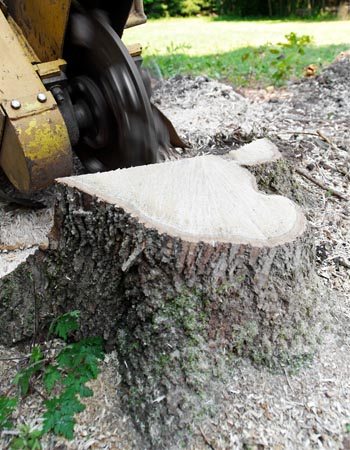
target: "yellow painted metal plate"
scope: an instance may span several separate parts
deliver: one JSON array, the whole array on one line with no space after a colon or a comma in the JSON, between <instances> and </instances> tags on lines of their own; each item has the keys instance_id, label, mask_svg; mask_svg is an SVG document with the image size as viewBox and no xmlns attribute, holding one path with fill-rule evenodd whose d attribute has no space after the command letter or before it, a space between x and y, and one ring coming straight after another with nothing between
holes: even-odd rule
<instances>
[{"instance_id":1,"label":"yellow painted metal plate","mask_svg":"<svg viewBox=\"0 0 350 450\"><path fill-rule=\"evenodd\" d=\"M53 96L51 92L46 91L42 85L42 93L44 93L46 97L46 102L40 102L37 98L36 94L33 94L22 97L17 98L21 105L19 109L14 109L11 105L12 102L9 100L3 102L2 107L7 117L12 120L20 119L27 116L33 116L42 112L54 109L57 109L57 105Z\"/></svg>"},{"instance_id":2,"label":"yellow painted metal plate","mask_svg":"<svg viewBox=\"0 0 350 450\"><path fill-rule=\"evenodd\" d=\"M14 32L8 23L2 12L0 12L0 78L1 82L0 99L0 104L6 100L10 100L30 95L32 93L38 93L44 89L41 81L27 57L25 52L18 41Z\"/></svg>"},{"instance_id":3,"label":"yellow painted metal plate","mask_svg":"<svg viewBox=\"0 0 350 450\"><path fill-rule=\"evenodd\" d=\"M142 54L142 48L141 44L137 43L135 44L131 44L127 46L127 49L130 55L134 57L139 56Z\"/></svg>"},{"instance_id":4,"label":"yellow painted metal plate","mask_svg":"<svg viewBox=\"0 0 350 450\"><path fill-rule=\"evenodd\" d=\"M38 56L28 42L25 37L21 29L17 24L12 18L11 16L7 15L6 17L8 22L15 34L18 41L26 55L28 61L32 63L36 63L40 60Z\"/></svg>"},{"instance_id":5,"label":"yellow painted metal plate","mask_svg":"<svg viewBox=\"0 0 350 450\"><path fill-rule=\"evenodd\" d=\"M3 127L3 136L0 145L0 164L13 185L22 192L29 193L47 186L53 182L55 178L70 174L72 169L72 152L67 130L63 118L51 93L46 91L34 67L29 60L14 31L8 23L2 12L0 10L0 106L1 110L0 123ZM46 101L42 103L37 99L38 93L45 93ZM11 105L12 100L18 100L20 107L15 110Z\"/></svg>"},{"instance_id":6,"label":"yellow painted metal plate","mask_svg":"<svg viewBox=\"0 0 350 450\"><path fill-rule=\"evenodd\" d=\"M38 64L35 66L38 73L41 79L42 79L54 76L58 76L67 64L65 60L61 59L44 63Z\"/></svg>"},{"instance_id":7,"label":"yellow painted metal plate","mask_svg":"<svg viewBox=\"0 0 350 450\"><path fill-rule=\"evenodd\" d=\"M41 63L61 58L62 54L65 33L71 4L71 0L7 0L7 4L9 12L21 29L24 35L33 49L40 59Z\"/></svg>"},{"instance_id":8,"label":"yellow painted metal plate","mask_svg":"<svg viewBox=\"0 0 350 450\"><path fill-rule=\"evenodd\" d=\"M56 105L50 109L40 109L34 113L11 119L7 117L0 155L0 164L12 184L20 191L24 193L30 193L48 186L53 182L55 178L69 175L72 171L72 152L69 138L64 121Z\"/></svg>"}]
</instances>

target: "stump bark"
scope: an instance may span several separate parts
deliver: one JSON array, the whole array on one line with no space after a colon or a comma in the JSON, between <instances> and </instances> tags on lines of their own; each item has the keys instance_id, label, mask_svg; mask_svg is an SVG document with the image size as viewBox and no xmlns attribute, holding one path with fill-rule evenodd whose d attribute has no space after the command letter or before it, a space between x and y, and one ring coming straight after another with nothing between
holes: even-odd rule
<instances>
[{"instance_id":1,"label":"stump bark","mask_svg":"<svg viewBox=\"0 0 350 450\"><path fill-rule=\"evenodd\" d=\"M294 174L294 169L291 163L283 157L275 144L267 138L263 138L254 141L228 153L227 158L234 161L251 172L254 176L258 185L259 189L269 194L279 194L287 197L304 207L308 205L308 201L305 192L297 181Z\"/></svg>"},{"instance_id":2,"label":"stump bark","mask_svg":"<svg viewBox=\"0 0 350 450\"><path fill-rule=\"evenodd\" d=\"M1 280L0 309L1 343L7 343L27 339L59 313L77 309L81 311L81 335L102 335L108 349L117 348L124 385L124 399L154 448L170 448L169 439L178 444L185 437L194 418L215 410L215 396L229 375L235 355L247 355L257 362L289 361L313 353L317 334L317 281L314 271L315 251L303 212L290 199L258 192L254 177L245 168L214 155L104 173L61 179L58 183L59 196L48 251L41 250Z\"/></svg>"}]
</instances>

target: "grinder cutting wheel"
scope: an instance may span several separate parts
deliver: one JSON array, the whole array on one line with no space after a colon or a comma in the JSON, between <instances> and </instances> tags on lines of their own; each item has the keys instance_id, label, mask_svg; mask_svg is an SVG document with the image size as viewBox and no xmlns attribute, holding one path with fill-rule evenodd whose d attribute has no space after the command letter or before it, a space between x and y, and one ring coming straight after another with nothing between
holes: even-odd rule
<instances>
[{"instance_id":1,"label":"grinder cutting wheel","mask_svg":"<svg viewBox=\"0 0 350 450\"><path fill-rule=\"evenodd\" d=\"M10 182L19 192L29 195L51 184L55 178L72 174L72 147L88 171L100 171L158 162L160 148L170 145L184 146L171 124L150 102L149 93L145 86L138 62L140 52L137 47L130 51L122 43L121 38L124 27L146 22L142 1L84 0L77 1L67 0L0 0L0 133L0 166Z\"/></svg>"}]
</instances>

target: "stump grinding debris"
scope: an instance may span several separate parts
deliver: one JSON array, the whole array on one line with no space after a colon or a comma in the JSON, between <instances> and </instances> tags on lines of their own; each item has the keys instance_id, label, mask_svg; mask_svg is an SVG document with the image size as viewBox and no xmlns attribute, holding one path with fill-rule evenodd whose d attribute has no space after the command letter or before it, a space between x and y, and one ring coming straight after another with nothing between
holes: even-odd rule
<instances>
[{"instance_id":1,"label":"stump grinding debris","mask_svg":"<svg viewBox=\"0 0 350 450\"><path fill-rule=\"evenodd\" d=\"M249 360L237 359L230 382L215 396L220 408L217 414L202 421L202 425L195 428L188 449L274 449L278 450L319 449L350 449L350 335L349 331L350 307L350 202L331 195L335 189L349 200L350 162L350 61L345 59L334 64L313 79L306 79L277 90L235 90L229 86L202 76L195 78L178 76L163 83L154 95L155 102L170 118L182 136L193 145L182 157L206 153L224 154L253 139L267 137L273 141L285 157L301 170L295 175L310 199L306 213L313 229L317 246L318 273L332 293L329 304L324 307L330 311L330 325L323 330L322 340L316 357L307 363L302 361L294 367L281 367L280 374L263 367L255 368ZM74 441L68 442L50 436L44 443L44 448L57 449L145 449L147 444L142 444L129 418L123 413L118 396L117 356L112 352L102 365L102 375L91 385L95 396L86 400L87 410L78 416ZM16 412L16 424L25 423L39 425L44 406L38 395L32 395L22 403ZM0 395L4 395L11 386L11 381L17 369L16 362L8 358L20 356L19 351L1 348L0 353ZM5 225L13 226L13 211L7 211L0 205L0 243L7 259L12 253L3 247L11 244L11 235ZM35 222L49 227L48 212L41 213L46 219ZM17 251L33 246L29 237L28 244L24 241ZM26 210L27 220L33 221L33 213ZM165 443L164 449L177 448L170 443ZM0 272L9 269L3 269L4 263L0 258ZM322 188L309 180L321 181ZM5 446L7 437L3 435L1 445ZM37 242L43 239L39 228ZM304 170L309 175L308 179L301 175Z\"/></svg>"}]
</instances>

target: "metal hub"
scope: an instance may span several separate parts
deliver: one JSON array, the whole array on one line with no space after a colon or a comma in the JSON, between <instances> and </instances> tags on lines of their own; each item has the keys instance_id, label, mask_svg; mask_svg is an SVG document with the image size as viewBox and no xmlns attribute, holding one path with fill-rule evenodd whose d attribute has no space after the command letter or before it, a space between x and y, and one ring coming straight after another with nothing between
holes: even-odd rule
<instances>
[{"instance_id":1,"label":"metal hub","mask_svg":"<svg viewBox=\"0 0 350 450\"><path fill-rule=\"evenodd\" d=\"M99 149L108 146L110 134L108 126L108 115L109 111L108 106L100 90L94 81L90 78L86 76L80 76L72 80L69 87L69 91L75 115L83 142L92 149Z\"/></svg>"}]
</instances>

